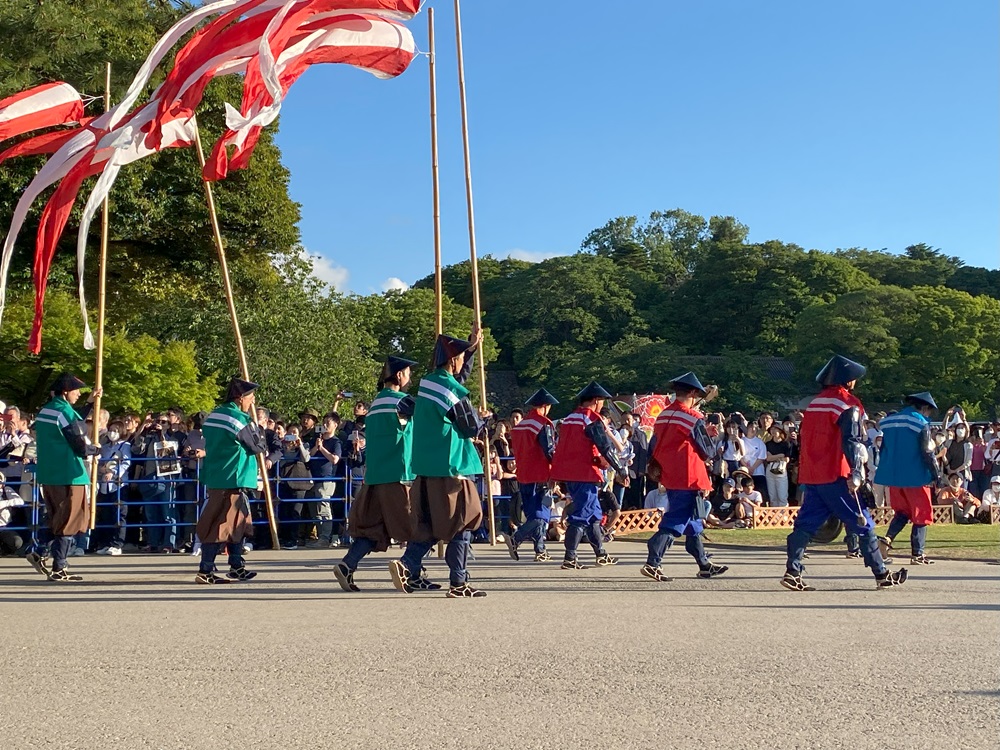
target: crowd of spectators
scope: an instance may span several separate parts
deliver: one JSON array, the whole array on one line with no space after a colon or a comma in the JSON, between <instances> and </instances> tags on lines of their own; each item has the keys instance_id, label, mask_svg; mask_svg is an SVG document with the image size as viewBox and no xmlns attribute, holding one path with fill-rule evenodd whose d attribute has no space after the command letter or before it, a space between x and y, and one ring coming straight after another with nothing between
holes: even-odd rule
<instances>
[{"instance_id":1,"label":"crowd of spectators","mask_svg":"<svg viewBox=\"0 0 1000 750\"><path fill-rule=\"evenodd\" d=\"M199 551L194 529L204 490L198 480L200 460L206 453L201 428L205 413L187 415L173 407L160 413L110 415L105 409L98 413L101 448L98 464L97 527L92 534L79 534L73 554L121 555L124 549L168 554ZM346 420L339 412L345 394L341 394L328 412L305 409L293 420L282 419L261 406L255 416L266 437L267 451L264 462L276 507L282 549L338 547L346 543L346 521L349 499L359 489L364 477L366 402L355 401ZM749 528L755 508L797 505L801 497L797 482L801 412L793 411L780 420L768 411L749 418L738 412L708 414L706 421L717 428L713 456L707 463L713 483L709 527ZM952 506L959 523L989 522L990 507L1000 505L1000 422L969 424L960 408L954 406L933 429L936 457L946 480L936 492L936 504ZM23 552L31 522L31 466L35 456L31 416L12 406L4 408L0 445L0 468L4 484L0 497L0 554ZM602 416L629 476L623 479L609 470L600 495L608 529L621 509L666 508L668 493L647 478L650 436L633 414L605 410ZM520 496L510 441L510 431L525 415L517 408L502 420L485 411L491 431L479 444L484 456L489 448L496 535L501 539L521 522ZM867 477L860 494L871 508L887 504L885 488L873 483L882 442L878 414L866 423ZM562 540L565 528L562 521L569 499L564 487L554 485L549 540ZM248 546L271 547L264 506L254 505L258 532ZM481 540L489 536L485 526L477 536Z\"/></svg>"}]
</instances>

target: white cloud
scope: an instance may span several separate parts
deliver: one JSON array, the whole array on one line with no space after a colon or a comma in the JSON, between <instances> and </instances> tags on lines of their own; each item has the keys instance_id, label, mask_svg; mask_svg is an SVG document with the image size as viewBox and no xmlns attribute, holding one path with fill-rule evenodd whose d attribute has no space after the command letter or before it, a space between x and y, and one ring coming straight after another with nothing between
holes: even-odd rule
<instances>
[{"instance_id":1,"label":"white cloud","mask_svg":"<svg viewBox=\"0 0 1000 750\"><path fill-rule=\"evenodd\" d=\"M391 277L382 282L382 291L387 292L393 290L406 291L411 287L407 283L396 277Z\"/></svg>"},{"instance_id":2,"label":"white cloud","mask_svg":"<svg viewBox=\"0 0 1000 750\"><path fill-rule=\"evenodd\" d=\"M511 249L506 256L511 259L526 261L532 263L537 263L550 258L561 256L570 254L565 252L537 251L531 251L520 249Z\"/></svg>"},{"instance_id":3,"label":"white cloud","mask_svg":"<svg viewBox=\"0 0 1000 750\"><path fill-rule=\"evenodd\" d=\"M349 270L337 264L324 256L309 253L304 247L301 252L303 258L307 259L311 264L314 275L322 281L331 286L336 292L349 292Z\"/></svg>"}]
</instances>

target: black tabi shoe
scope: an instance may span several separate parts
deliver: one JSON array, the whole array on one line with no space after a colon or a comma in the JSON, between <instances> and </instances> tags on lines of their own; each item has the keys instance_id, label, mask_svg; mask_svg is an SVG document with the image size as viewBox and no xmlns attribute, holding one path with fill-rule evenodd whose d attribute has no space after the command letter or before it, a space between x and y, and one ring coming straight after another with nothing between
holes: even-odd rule
<instances>
[{"instance_id":1,"label":"black tabi shoe","mask_svg":"<svg viewBox=\"0 0 1000 750\"><path fill-rule=\"evenodd\" d=\"M26 561L40 574L48 578L52 572L45 558L36 551L30 551L25 557Z\"/></svg>"},{"instance_id":2,"label":"black tabi shoe","mask_svg":"<svg viewBox=\"0 0 1000 750\"><path fill-rule=\"evenodd\" d=\"M467 582L458 586L451 586L446 595L447 598L481 598L487 596L487 592L471 587Z\"/></svg>"},{"instance_id":3,"label":"black tabi shoe","mask_svg":"<svg viewBox=\"0 0 1000 750\"><path fill-rule=\"evenodd\" d=\"M518 545L514 542L512 533L504 537L508 552L512 560L519 561Z\"/></svg>"},{"instance_id":4,"label":"black tabi shoe","mask_svg":"<svg viewBox=\"0 0 1000 750\"><path fill-rule=\"evenodd\" d=\"M388 565L394 587L400 592L409 594L414 590L408 586L409 572L400 560L391 560Z\"/></svg>"},{"instance_id":5,"label":"black tabi shoe","mask_svg":"<svg viewBox=\"0 0 1000 750\"><path fill-rule=\"evenodd\" d=\"M882 590L901 585L907 580L908 574L906 568L901 568L896 571L888 571L881 577L876 577L876 585L877 589Z\"/></svg>"},{"instance_id":6,"label":"black tabi shoe","mask_svg":"<svg viewBox=\"0 0 1000 750\"><path fill-rule=\"evenodd\" d=\"M414 579L408 579L406 582L406 586L412 591L424 591L441 590L443 585L435 583L424 577Z\"/></svg>"},{"instance_id":7,"label":"black tabi shoe","mask_svg":"<svg viewBox=\"0 0 1000 750\"><path fill-rule=\"evenodd\" d=\"M346 592L360 592L360 588L353 582L353 572L344 563L340 563L334 566L334 575L340 586Z\"/></svg>"},{"instance_id":8,"label":"black tabi shoe","mask_svg":"<svg viewBox=\"0 0 1000 750\"><path fill-rule=\"evenodd\" d=\"M618 558L610 556L610 555L606 553L596 557L596 565L600 567L609 566L618 564L619 560Z\"/></svg>"},{"instance_id":9,"label":"black tabi shoe","mask_svg":"<svg viewBox=\"0 0 1000 750\"><path fill-rule=\"evenodd\" d=\"M207 585L228 584L232 582L226 578L218 576L213 572L199 572L196 576L195 583Z\"/></svg>"},{"instance_id":10,"label":"black tabi shoe","mask_svg":"<svg viewBox=\"0 0 1000 750\"><path fill-rule=\"evenodd\" d=\"M806 584L801 575L790 572L786 572L780 583L784 587L790 590L803 592L810 591L815 591L815 588Z\"/></svg>"},{"instance_id":11,"label":"black tabi shoe","mask_svg":"<svg viewBox=\"0 0 1000 750\"><path fill-rule=\"evenodd\" d=\"M646 564L641 568L640 573L644 576L659 582L669 582L673 579L664 574L661 568Z\"/></svg>"},{"instance_id":12,"label":"black tabi shoe","mask_svg":"<svg viewBox=\"0 0 1000 750\"><path fill-rule=\"evenodd\" d=\"M78 582L83 580L82 576L76 574L72 574L66 569L56 571L52 571L48 576L48 580L54 582Z\"/></svg>"},{"instance_id":13,"label":"black tabi shoe","mask_svg":"<svg viewBox=\"0 0 1000 750\"><path fill-rule=\"evenodd\" d=\"M913 555L910 560L911 564L918 565L928 565L936 563L924 555Z\"/></svg>"},{"instance_id":14,"label":"black tabi shoe","mask_svg":"<svg viewBox=\"0 0 1000 750\"><path fill-rule=\"evenodd\" d=\"M564 560L561 566L561 569L566 570L586 570L588 566L581 565L575 560Z\"/></svg>"},{"instance_id":15,"label":"black tabi shoe","mask_svg":"<svg viewBox=\"0 0 1000 750\"><path fill-rule=\"evenodd\" d=\"M534 557L534 562L547 562L553 559L546 550L541 552L536 553Z\"/></svg>"},{"instance_id":16,"label":"black tabi shoe","mask_svg":"<svg viewBox=\"0 0 1000 750\"><path fill-rule=\"evenodd\" d=\"M226 574L226 578L237 581L247 581L251 580L257 576L257 572L250 571L243 567L238 568L231 568L229 572Z\"/></svg>"},{"instance_id":17,"label":"black tabi shoe","mask_svg":"<svg viewBox=\"0 0 1000 750\"><path fill-rule=\"evenodd\" d=\"M728 566L723 566L712 564L707 568L700 569L697 575L698 578L707 579L716 577L721 575L728 571Z\"/></svg>"}]
</instances>

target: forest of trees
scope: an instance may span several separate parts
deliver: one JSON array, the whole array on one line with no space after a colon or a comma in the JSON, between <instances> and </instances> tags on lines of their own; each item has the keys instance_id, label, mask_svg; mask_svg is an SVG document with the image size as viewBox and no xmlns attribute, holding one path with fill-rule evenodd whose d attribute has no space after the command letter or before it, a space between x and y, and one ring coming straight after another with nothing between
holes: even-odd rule
<instances>
[{"instance_id":1,"label":"forest of trees","mask_svg":"<svg viewBox=\"0 0 1000 750\"><path fill-rule=\"evenodd\" d=\"M910 245L900 255L856 248L827 254L776 241L748 243L748 228L732 217L704 218L678 209L650 214L649 218L619 217L588 234L577 253L537 263L486 257L480 263L488 363L516 373L523 388L546 385L565 401L592 377L621 393L661 391L666 380L695 361L702 376L723 386L723 406L755 409L813 389L808 380L833 351L857 357L871 369L860 390L865 398L892 404L906 391L930 389L945 403L962 403L973 416L992 414L1000 400L1000 271L972 267L924 244ZM252 373L263 385L261 400L286 413L329 405L336 388L372 395L379 359L399 350L424 363L431 355L434 301L430 276L408 291L363 297L338 295L313 277L299 245L299 206L288 197L288 177L271 131L265 131L250 167L217 184L217 197ZM111 197L106 401L110 408L208 408L237 367L194 153L177 150L135 163L122 172ZM39 4L0 0L0 98L49 80L67 80L88 95L102 93L104 60L112 61L115 91L124 89L157 36L185 9L184 4L155 0L49 0ZM82 328L74 305L73 220L51 276L43 353L36 358L24 351L31 311L31 257L40 201L19 241L0 341L0 398L29 406L40 404L55 373L66 367L86 377L93 369L93 355L82 350ZM466 336L472 321L469 264L461 263L445 269L446 332ZM0 165L0 224L5 231L18 196L43 161L27 157ZM238 99L239 82L231 78L210 85L199 119L206 132L222 130L224 101ZM793 379L773 379L756 357L785 357L795 366ZM96 263L90 262L86 285L95 300Z\"/></svg>"}]
</instances>

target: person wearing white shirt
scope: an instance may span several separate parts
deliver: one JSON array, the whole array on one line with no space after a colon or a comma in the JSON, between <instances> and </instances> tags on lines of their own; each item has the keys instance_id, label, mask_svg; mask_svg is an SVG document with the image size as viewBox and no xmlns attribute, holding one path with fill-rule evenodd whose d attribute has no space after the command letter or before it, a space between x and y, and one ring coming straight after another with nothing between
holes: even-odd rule
<instances>
[{"instance_id":1,"label":"person wearing white shirt","mask_svg":"<svg viewBox=\"0 0 1000 750\"><path fill-rule=\"evenodd\" d=\"M767 452L765 442L757 434L757 423L748 423L743 441L746 452L742 462L752 477L755 489L766 502L768 495L766 477L766 460Z\"/></svg>"},{"instance_id":2,"label":"person wearing white shirt","mask_svg":"<svg viewBox=\"0 0 1000 750\"><path fill-rule=\"evenodd\" d=\"M991 507L1000 506L1000 476L993 476L991 480L989 489L984 491L979 508L977 509L976 518L983 523L990 523Z\"/></svg>"},{"instance_id":3,"label":"person wearing white shirt","mask_svg":"<svg viewBox=\"0 0 1000 750\"><path fill-rule=\"evenodd\" d=\"M661 484L646 494L644 502L644 509L658 509L662 511L666 511L668 506L668 492Z\"/></svg>"}]
</instances>

